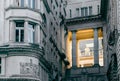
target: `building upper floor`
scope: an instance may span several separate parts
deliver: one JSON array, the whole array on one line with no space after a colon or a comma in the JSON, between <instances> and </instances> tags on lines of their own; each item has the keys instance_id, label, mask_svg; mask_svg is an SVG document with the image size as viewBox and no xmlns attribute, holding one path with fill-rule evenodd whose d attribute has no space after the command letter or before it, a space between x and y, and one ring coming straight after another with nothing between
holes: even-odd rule
<instances>
[{"instance_id":1,"label":"building upper floor","mask_svg":"<svg viewBox=\"0 0 120 81\"><path fill-rule=\"evenodd\" d=\"M87 16L96 15L100 14L100 8L101 0L83 0L85 1L81 0L75 0L77 1L72 0L68 0L68 4L66 8L67 16L66 17L67 19L72 18L79 17L83 17Z\"/></svg>"}]
</instances>

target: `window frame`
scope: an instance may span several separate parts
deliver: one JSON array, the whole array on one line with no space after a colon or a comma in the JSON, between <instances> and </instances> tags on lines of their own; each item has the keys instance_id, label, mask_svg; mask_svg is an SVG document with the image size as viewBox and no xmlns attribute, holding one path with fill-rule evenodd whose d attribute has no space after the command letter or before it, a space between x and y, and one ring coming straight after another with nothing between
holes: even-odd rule
<instances>
[{"instance_id":1,"label":"window frame","mask_svg":"<svg viewBox=\"0 0 120 81\"><path fill-rule=\"evenodd\" d=\"M21 38L22 32L21 34L22 29L24 33L24 23L25 22L21 22L23 23L23 27L21 26L18 27L17 24L19 22L15 22L16 25L15 30L15 42L19 42L24 42L24 34L23 33L23 38L22 38ZM16 33L17 29L19 31L18 34L18 41L17 40L17 36L16 35L17 31ZM22 39L23 39L23 41L21 40Z\"/></svg>"}]
</instances>

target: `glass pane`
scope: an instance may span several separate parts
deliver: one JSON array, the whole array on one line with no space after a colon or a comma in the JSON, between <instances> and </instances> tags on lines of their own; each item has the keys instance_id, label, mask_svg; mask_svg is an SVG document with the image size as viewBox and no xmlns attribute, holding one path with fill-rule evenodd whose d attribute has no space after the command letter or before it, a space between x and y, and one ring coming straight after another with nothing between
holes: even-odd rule
<instances>
[{"instance_id":1,"label":"glass pane","mask_svg":"<svg viewBox=\"0 0 120 81\"><path fill-rule=\"evenodd\" d=\"M1 73L1 69L2 69L0 64L0 75Z\"/></svg>"},{"instance_id":2,"label":"glass pane","mask_svg":"<svg viewBox=\"0 0 120 81\"><path fill-rule=\"evenodd\" d=\"M84 16L84 8L81 8L81 16Z\"/></svg>"},{"instance_id":3,"label":"glass pane","mask_svg":"<svg viewBox=\"0 0 120 81\"><path fill-rule=\"evenodd\" d=\"M24 30L21 30L21 36L20 41L23 42L24 42Z\"/></svg>"},{"instance_id":4,"label":"glass pane","mask_svg":"<svg viewBox=\"0 0 120 81\"><path fill-rule=\"evenodd\" d=\"M92 7L89 7L89 15L92 15Z\"/></svg>"},{"instance_id":5,"label":"glass pane","mask_svg":"<svg viewBox=\"0 0 120 81\"><path fill-rule=\"evenodd\" d=\"M84 56L82 57L87 56L93 56L93 52L94 44L93 39L88 39L86 40L81 40L80 43L80 56Z\"/></svg>"},{"instance_id":6,"label":"glass pane","mask_svg":"<svg viewBox=\"0 0 120 81\"><path fill-rule=\"evenodd\" d=\"M31 9L31 0L28 0L28 4Z\"/></svg>"},{"instance_id":7,"label":"glass pane","mask_svg":"<svg viewBox=\"0 0 120 81\"><path fill-rule=\"evenodd\" d=\"M32 8L35 9L35 0L32 0Z\"/></svg>"},{"instance_id":8,"label":"glass pane","mask_svg":"<svg viewBox=\"0 0 120 81\"><path fill-rule=\"evenodd\" d=\"M24 7L24 0L21 0L21 7Z\"/></svg>"},{"instance_id":9,"label":"glass pane","mask_svg":"<svg viewBox=\"0 0 120 81\"><path fill-rule=\"evenodd\" d=\"M19 42L19 30L16 30L16 42Z\"/></svg>"},{"instance_id":10,"label":"glass pane","mask_svg":"<svg viewBox=\"0 0 120 81\"><path fill-rule=\"evenodd\" d=\"M0 56L0 63L1 65L1 61L2 61Z\"/></svg>"},{"instance_id":11,"label":"glass pane","mask_svg":"<svg viewBox=\"0 0 120 81\"><path fill-rule=\"evenodd\" d=\"M24 22L16 22L16 27L24 27Z\"/></svg>"},{"instance_id":12,"label":"glass pane","mask_svg":"<svg viewBox=\"0 0 120 81\"><path fill-rule=\"evenodd\" d=\"M85 16L88 16L88 8L86 6L85 11Z\"/></svg>"},{"instance_id":13,"label":"glass pane","mask_svg":"<svg viewBox=\"0 0 120 81\"><path fill-rule=\"evenodd\" d=\"M78 17L79 15L79 8L76 8L76 11Z\"/></svg>"}]
</instances>

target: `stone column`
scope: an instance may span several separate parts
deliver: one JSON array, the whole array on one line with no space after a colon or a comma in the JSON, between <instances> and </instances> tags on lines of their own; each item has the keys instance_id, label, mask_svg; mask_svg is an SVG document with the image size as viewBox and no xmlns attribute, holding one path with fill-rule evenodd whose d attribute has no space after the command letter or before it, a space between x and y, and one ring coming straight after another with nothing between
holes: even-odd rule
<instances>
[{"instance_id":1,"label":"stone column","mask_svg":"<svg viewBox=\"0 0 120 81\"><path fill-rule=\"evenodd\" d=\"M9 37L10 42L15 42L15 27L13 19L12 21L11 19L9 23L10 27L10 32L9 30L10 34L10 39Z\"/></svg>"},{"instance_id":2,"label":"stone column","mask_svg":"<svg viewBox=\"0 0 120 81\"><path fill-rule=\"evenodd\" d=\"M96 27L94 30L94 65L99 65L99 49L98 51L99 47L98 36L98 29Z\"/></svg>"},{"instance_id":3,"label":"stone column","mask_svg":"<svg viewBox=\"0 0 120 81\"><path fill-rule=\"evenodd\" d=\"M28 7L28 0L24 0L24 6L27 7Z\"/></svg>"},{"instance_id":4,"label":"stone column","mask_svg":"<svg viewBox=\"0 0 120 81\"><path fill-rule=\"evenodd\" d=\"M77 59L76 57L77 64L77 67L79 67L79 63L80 59L79 56L80 56L79 52L80 54L79 49L79 40L77 40L76 45L76 50L77 54L76 52Z\"/></svg>"},{"instance_id":5,"label":"stone column","mask_svg":"<svg viewBox=\"0 0 120 81\"><path fill-rule=\"evenodd\" d=\"M72 31L72 67L76 67L77 66L76 57L76 31Z\"/></svg>"},{"instance_id":6,"label":"stone column","mask_svg":"<svg viewBox=\"0 0 120 81\"><path fill-rule=\"evenodd\" d=\"M35 28L35 42L36 44L40 44L40 27L38 23Z\"/></svg>"},{"instance_id":7,"label":"stone column","mask_svg":"<svg viewBox=\"0 0 120 81\"><path fill-rule=\"evenodd\" d=\"M27 43L28 43L28 21L25 20L24 27L24 42Z\"/></svg>"},{"instance_id":8,"label":"stone column","mask_svg":"<svg viewBox=\"0 0 120 81\"><path fill-rule=\"evenodd\" d=\"M14 0L10 0L10 4L9 2L10 6L14 7L12 6L16 6L14 4Z\"/></svg>"}]
</instances>

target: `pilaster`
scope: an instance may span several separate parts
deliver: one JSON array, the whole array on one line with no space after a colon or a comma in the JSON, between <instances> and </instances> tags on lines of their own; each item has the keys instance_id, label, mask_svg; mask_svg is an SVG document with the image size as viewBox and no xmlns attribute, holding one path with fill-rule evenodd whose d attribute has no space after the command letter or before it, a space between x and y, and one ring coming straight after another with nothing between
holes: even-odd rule
<instances>
[{"instance_id":1,"label":"pilaster","mask_svg":"<svg viewBox=\"0 0 120 81\"><path fill-rule=\"evenodd\" d=\"M77 66L76 57L76 50L77 52L76 48L77 50L76 45L76 31L72 31L72 67L76 67Z\"/></svg>"},{"instance_id":2,"label":"pilaster","mask_svg":"<svg viewBox=\"0 0 120 81\"><path fill-rule=\"evenodd\" d=\"M13 24L15 24L13 20L10 20L9 25L10 25L10 29L9 33L10 31L10 36L9 41L11 42L15 42L15 25Z\"/></svg>"},{"instance_id":3,"label":"pilaster","mask_svg":"<svg viewBox=\"0 0 120 81\"><path fill-rule=\"evenodd\" d=\"M24 33L25 31L24 36L24 42L28 43L28 22L29 21L25 20L24 27Z\"/></svg>"},{"instance_id":4,"label":"pilaster","mask_svg":"<svg viewBox=\"0 0 120 81\"><path fill-rule=\"evenodd\" d=\"M98 29L96 28L94 28L94 65L99 65L99 49L98 51L99 47L98 34Z\"/></svg>"}]
</instances>

